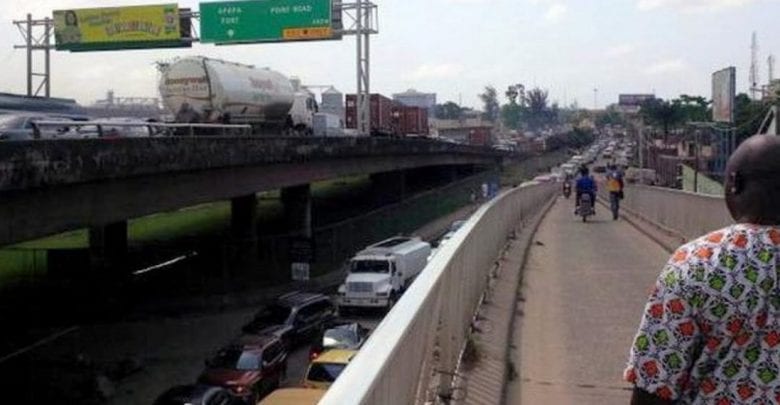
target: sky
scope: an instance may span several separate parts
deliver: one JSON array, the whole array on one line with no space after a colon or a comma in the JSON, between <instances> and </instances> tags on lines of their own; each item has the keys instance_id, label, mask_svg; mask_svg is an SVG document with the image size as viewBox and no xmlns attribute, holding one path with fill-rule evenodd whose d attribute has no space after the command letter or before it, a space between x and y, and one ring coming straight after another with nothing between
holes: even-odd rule
<instances>
[{"instance_id":1,"label":"sky","mask_svg":"<svg viewBox=\"0 0 780 405\"><path fill-rule=\"evenodd\" d=\"M620 93L653 93L665 99L687 93L711 97L711 73L727 66L736 66L738 91L747 91L751 32L757 31L760 46L759 61L761 82L767 80L767 57L771 52L780 58L779 0L374 0L378 7L379 33L371 38L371 91L389 95L409 89L437 93L439 102L449 100L480 108L478 95L486 85L494 85L501 95L511 83L548 89L552 100L566 106L576 101L583 108L601 107L616 102ZM74 98L85 104L104 98L107 90L113 89L117 96L158 97L156 61L191 55L201 55L271 68L302 79L304 84L331 85L348 94L356 89L356 48L354 36L339 41L221 46L197 44L189 48L80 53L52 52L52 96ZM32 12L34 19L50 16L53 9L114 6L155 3L141 0L4 0L0 13L0 92L24 93L26 89L26 51L12 47L24 41L12 21ZM197 9L197 1L179 0L179 6ZM37 70L42 70L43 53L37 53Z\"/></svg>"}]
</instances>

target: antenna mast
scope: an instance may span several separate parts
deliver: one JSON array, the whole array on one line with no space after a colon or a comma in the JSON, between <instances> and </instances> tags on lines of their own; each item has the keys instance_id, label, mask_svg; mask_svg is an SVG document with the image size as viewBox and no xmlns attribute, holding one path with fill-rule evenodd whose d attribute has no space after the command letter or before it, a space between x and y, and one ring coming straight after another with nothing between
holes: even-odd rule
<instances>
[{"instance_id":1,"label":"antenna mast","mask_svg":"<svg viewBox=\"0 0 780 405\"><path fill-rule=\"evenodd\" d=\"M756 31L752 33L751 50L751 64L749 76L750 84L750 90L752 98L756 100L759 88L758 53L759 49Z\"/></svg>"}]
</instances>

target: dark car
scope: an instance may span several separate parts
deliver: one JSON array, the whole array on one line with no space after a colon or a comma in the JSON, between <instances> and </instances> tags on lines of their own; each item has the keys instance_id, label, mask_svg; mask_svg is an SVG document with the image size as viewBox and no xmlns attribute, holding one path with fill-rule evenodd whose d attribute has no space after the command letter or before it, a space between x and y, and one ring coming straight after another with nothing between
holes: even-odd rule
<instances>
[{"instance_id":1,"label":"dark car","mask_svg":"<svg viewBox=\"0 0 780 405\"><path fill-rule=\"evenodd\" d=\"M176 386L166 391L156 399L153 405L239 405L243 402L237 398L224 388L215 386L205 385L186 385Z\"/></svg>"},{"instance_id":2,"label":"dark car","mask_svg":"<svg viewBox=\"0 0 780 405\"><path fill-rule=\"evenodd\" d=\"M287 352L281 341L276 336L243 336L235 342L221 349L210 359L206 361L206 368L198 379L198 383L224 387L236 398L240 399L245 403L254 405L262 398L280 386L286 375L287 361Z\"/></svg>"},{"instance_id":3,"label":"dark car","mask_svg":"<svg viewBox=\"0 0 780 405\"><path fill-rule=\"evenodd\" d=\"M370 330L355 322L333 325L322 334L321 338L312 344L310 351L310 359L314 359L322 353L333 349L358 350L366 340L370 334Z\"/></svg>"},{"instance_id":4,"label":"dark car","mask_svg":"<svg viewBox=\"0 0 780 405\"><path fill-rule=\"evenodd\" d=\"M332 324L336 317L336 307L326 295L317 293L293 292L280 297L272 304L267 306L257 313L252 321L243 328L244 333L263 335L270 334L278 336L290 348L309 341L320 336L322 332Z\"/></svg>"}]
</instances>

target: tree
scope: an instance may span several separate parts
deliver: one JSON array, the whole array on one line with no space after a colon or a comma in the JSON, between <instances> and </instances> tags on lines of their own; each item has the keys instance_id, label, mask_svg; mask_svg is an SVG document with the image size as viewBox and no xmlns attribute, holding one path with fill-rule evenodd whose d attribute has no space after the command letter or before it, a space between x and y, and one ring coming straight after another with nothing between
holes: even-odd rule
<instances>
[{"instance_id":1,"label":"tree","mask_svg":"<svg viewBox=\"0 0 780 405\"><path fill-rule=\"evenodd\" d=\"M486 86L484 93L480 94L479 97L482 101L484 105L484 109L483 116L487 121L495 122L499 118L500 110L500 106L498 101L498 97L496 89L492 86Z\"/></svg>"},{"instance_id":2,"label":"tree","mask_svg":"<svg viewBox=\"0 0 780 405\"><path fill-rule=\"evenodd\" d=\"M449 119L453 120L462 118L463 109L457 104L453 102L449 101L443 104L437 104L434 109L434 114L436 118L441 119Z\"/></svg>"},{"instance_id":3,"label":"tree","mask_svg":"<svg viewBox=\"0 0 780 405\"><path fill-rule=\"evenodd\" d=\"M671 128L675 127L685 121L680 101L672 102L665 100L654 98L645 101L642 105L640 110L640 114L646 124L659 127L663 130L664 138L667 138Z\"/></svg>"},{"instance_id":4,"label":"tree","mask_svg":"<svg viewBox=\"0 0 780 405\"><path fill-rule=\"evenodd\" d=\"M769 109L769 104L761 101L753 100L745 93L740 93L735 98L735 125L737 129L736 137L738 144L751 136L757 133L761 124Z\"/></svg>"},{"instance_id":5,"label":"tree","mask_svg":"<svg viewBox=\"0 0 780 405\"><path fill-rule=\"evenodd\" d=\"M677 99L673 101L678 103L681 109L681 113L685 122L702 122L711 121L710 101L701 96L692 96L684 94Z\"/></svg>"},{"instance_id":6,"label":"tree","mask_svg":"<svg viewBox=\"0 0 780 405\"><path fill-rule=\"evenodd\" d=\"M501 117L503 122L505 126L511 129L520 129L523 117L523 110L521 106L515 103L512 103L501 106Z\"/></svg>"},{"instance_id":7,"label":"tree","mask_svg":"<svg viewBox=\"0 0 780 405\"><path fill-rule=\"evenodd\" d=\"M519 92L518 87L513 85L508 87L507 92L506 90L505 95L509 101L510 105L513 105L517 104L517 99L520 93Z\"/></svg>"},{"instance_id":8,"label":"tree","mask_svg":"<svg viewBox=\"0 0 780 405\"><path fill-rule=\"evenodd\" d=\"M537 87L528 91L526 98L527 104L526 119L531 129L538 129L550 123L550 113L548 110L548 92Z\"/></svg>"},{"instance_id":9,"label":"tree","mask_svg":"<svg viewBox=\"0 0 780 405\"><path fill-rule=\"evenodd\" d=\"M622 114L618 111L612 106L610 106L603 112L597 113L595 121L595 125L598 127L603 127L609 125L625 125L625 119Z\"/></svg>"}]
</instances>

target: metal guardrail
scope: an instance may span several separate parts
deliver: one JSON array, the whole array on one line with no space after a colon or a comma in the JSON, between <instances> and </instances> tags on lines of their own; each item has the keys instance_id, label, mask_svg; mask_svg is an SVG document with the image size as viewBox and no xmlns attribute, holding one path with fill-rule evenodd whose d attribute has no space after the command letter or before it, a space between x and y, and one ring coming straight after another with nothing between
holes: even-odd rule
<instances>
[{"instance_id":1,"label":"metal guardrail","mask_svg":"<svg viewBox=\"0 0 780 405\"><path fill-rule=\"evenodd\" d=\"M456 371L462 350L471 331L472 319L485 292L491 269L510 235L522 220L531 216L556 194L560 185L556 183L531 184L508 190L480 208L440 250L416 280L378 326L370 338L318 404L325 405L369 404L374 405L436 403L438 393L449 393L453 376Z\"/></svg>"},{"instance_id":2,"label":"metal guardrail","mask_svg":"<svg viewBox=\"0 0 780 405\"><path fill-rule=\"evenodd\" d=\"M251 125L237 124L217 124L183 123L139 122L118 122L102 120L88 121L55 120L50 121L43 120L33 122L34 129L37 133L43 127L69 128L74 127L76 128L95 127L95 137L99 137L111 136L111 130L114 128L144 128L150 136L172 136L176 135L193 136L197 135L198 130L210 130L213 134L220 133L223 135L249 135L253 132Z\"/></svg>"},{"instance_id":3,"label":"metal guardrail","mask_svg":"<svg viewBox=\"0 0 780 405\"><path fill-rule=\"evenodd\" d=\"M714 230L719 229L733 223L732 219L726 207L723 197L712 196L665 188L644 186L629 186L624 193L625 197L621 205L644 219L662 226L677 233L687 240L692 240Z\"/></svg>"}]
</instances>

